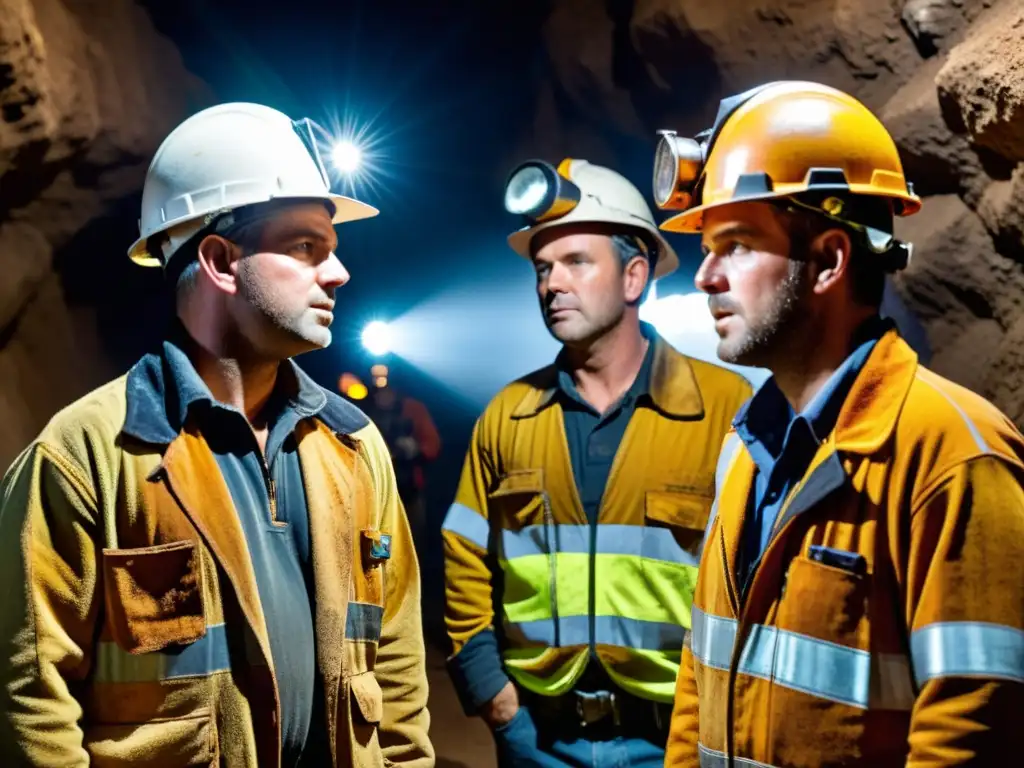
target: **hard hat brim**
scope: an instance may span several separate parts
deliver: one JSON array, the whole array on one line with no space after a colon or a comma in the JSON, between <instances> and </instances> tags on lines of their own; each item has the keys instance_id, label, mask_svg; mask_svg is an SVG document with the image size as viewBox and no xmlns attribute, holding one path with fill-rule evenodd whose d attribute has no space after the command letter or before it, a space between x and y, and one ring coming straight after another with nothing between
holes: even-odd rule
<instances>
[{"instance_id":1,"label":"hard hat brim","mask_svg":"<svg viewBox=\"0 0 1024 768\"><path fill-rule=\"evenodd\" d=\"M658 226L663 231L684 234L701 234L703 227L703 216L706 211L723 206L754 202L766 202L796 195L808 191L808 186L801 184L781 185L775 191L761 195L739 197L693 207L667 219ZM921 207L921 199L912 195L898 195L890 194L880 195L877 189L868 185L850 185L844 191L848 193L887 197L900 204L899 216L906 216L918 212Z\"/></svg>"},{"instance_id":2,"label":"hard hat brim","mask_svg":"<svg viewBox=\"0 0 1024 768\"><path fill-rule=\"evenodd\" d=\"M576 219L571 221L561 221L547 222L515 231L508 236L507 241L512 250L527 260L531 260L530 245L533 238L542 231L559 226L567 226L571 224L589 223L583 220ZM658 242L659 254L653 277L659 279L676 271L679 266L679 258L674 249L662 235L628 222L621 222L624 226L654 237ZM606 225L610 223L606 218L589 222L590 223Z\"/></svg>"},{"instance_id":3,"label":"hard hat brim","mask_svg":"<svg viewBox=\"0 0 1024 768\"><path fill-rule=\"evenodd\" d=\"M327 199L334 205L335 211L332 221L333 225L374 217L380 213L378 208L351 197L329 193L326 197L294 196L278 196L269 198L265 201L294 199L295 201ZM148 237L139 237L128 250L128 254L132 261L143 267L158 267L163 266L163 260L149 252L147 246ZM165 230L178 225L187 223L195 218L183 218L166 225ZM198 218L203 218L209 214L204 214Z\"/></svg>"}]
</instances>

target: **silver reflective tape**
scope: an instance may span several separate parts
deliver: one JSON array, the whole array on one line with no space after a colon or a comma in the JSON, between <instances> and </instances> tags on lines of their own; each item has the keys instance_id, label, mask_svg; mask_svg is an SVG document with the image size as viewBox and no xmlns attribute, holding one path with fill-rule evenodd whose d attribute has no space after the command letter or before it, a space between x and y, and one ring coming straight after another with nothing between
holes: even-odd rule
<instances>
[{"instance_id":1,"label":"silver reflective tape","mask_svg":"<svg viewBox=\"0 0 1024 768\"><path fill-rule=\"evenodd\" d=\"M345 640L379 642L382 625L383 607L378 605L355 602L348 602L346 618Z\"/></svg>"},{"instance_id":2,"label":"silver reflective tape","mask_svg":"<svg viewBox=\"0 0 1024 768\"><path fill-rule=\"evenodd\" d=\"M961 418L967 427L979 450L987 453L989 449L986 442L975 424L963 410L952 398L948 393L929 380L918 375L917 380L925 383L948 402Z\"/></svg>"},{"instance_id":3,"label":"silver reflective tape","mask_svg":"<svg viewBox=\"0 0 1024 768\"><path fill-rule=\"evenodd\" d=\"M717 516L719 503L726 476L738 449L741 445L739 435L734 432L728 435L724 443L717 462L715 481L715 495L705 530L705 534L700 543L697 553L698 562L702 554L704 547L708 539L708 535Z\"/></svg>"},{"instance_id":4,"label":"silver reflective tape","mask_svg":"<svg viewBox=\"0 0 1024 768\"><path fill-rule=\"evenodd\" d=\"M602 524L597 527L596 554L627 555L694 567L698 565L697 559L678 544L671 530L667 528L614 524ZM532 525L517 531L503 530L501 534L502 558L507 560L534 555L544 555L556 553L588 554L590 550L590 525L559 524L550 526Z\"/></svg>"},{"instance_id":5,"label":"silver reflective tape","mask_svg":"<svg viewBox=\"0 0 1024 768\"><path fill-rule=\"evenodd\" d=\"M489 528L487 520L479 512L457 502L451 505L445 517L442 529L456 534L484 550L488 549Z\"/></svg>"},{"instance_id":6,"label":"silver reflective tape","mask_svg":"<svg viewBox=\"0 0 1024 768\"><path fill-rule=\"evenodd\" d=\"M729 768L729 761L726 754L717 750L713 750L698 743L699 765L703 768ZM740 766L744 768L775 768L772 765L746 758L734 757L732 763L736 766Z\"/></svg>"},{"instance_id":7,"label":"silver reflective tape","mask_svg":"<svg viewBox=\"0 0 1024 768\"><path fill-rule=\"evenodd\" d=\"M94 681L104 683L119 683L152 682L171 679L206 675L231 669L225 628L224 624L209 625L204 636L187 645L176 646L153 652L136 654L129 653L112 641L101 641L97 644L94 668Z\"/></svg>"},{"instance_id":8,"label":"silver reflective tape","mask_svg":"<svg viewBox=\"0 0 1024 768\"><path fill-rule=\"evenodd\" d=\"M930 679L954 676L985 677L1011 680L1024 683L1024 631L1010 626L980 622L942 622L926 626L913 632L910 639L912 661L916 683L921 686Z\"/></svg>"},{"instance_id":9,"label":"silver reflective tape","mask_svg":"<svg viewBox=\"0 0 1024 768\"><path fill-rule=\"evenodd\" d=\"M640 650L671 652L681 652L685 637L685 629L678 625L611 616L596 616L594 620L594 640L596 644L622 647ZM505 624L510 637L519 638L531 644L555 647L555 619ZM584 646L590 643L590 617L583 615L558 617L560 647Z\"/></svg>"},{"instance_id":10,"label":"silver reflective tape","mask_svg":"<svg viewBox=\"0 0 1024 768\"><path fill-rule=\"evenodd\" d=\"M898 654L874 654L773 627L753 624L740 657L737 671L822 698L858 708L910 711L915 699L908 660ZM692 610L692 653L705 666L723 670L729 670L738 623L733 619L709 615L694 606Z\"/></svg>"}]
</instances>

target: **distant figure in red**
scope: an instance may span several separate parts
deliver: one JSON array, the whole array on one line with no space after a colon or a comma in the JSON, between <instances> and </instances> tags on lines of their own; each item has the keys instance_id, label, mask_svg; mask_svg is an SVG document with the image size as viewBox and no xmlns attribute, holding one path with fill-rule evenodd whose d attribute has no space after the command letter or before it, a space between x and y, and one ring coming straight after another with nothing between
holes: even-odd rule
<instances>
[{"instance_id":1,"label":"distant figure in red","mask_svg":"<svg viewBox=\"0 0 1024 768\"><path fill-rule=\"evenodd\" d=\"M422 541L426 521L425 492L425 465L438 457L441 450L441 439L430 414L423 403L398 391L392 386L387 365L375 365L371 370L370 395L361 405L383 435L393 460L399 494L406 509L415 539L419 545Z\"/></svg>"}]
</instances>

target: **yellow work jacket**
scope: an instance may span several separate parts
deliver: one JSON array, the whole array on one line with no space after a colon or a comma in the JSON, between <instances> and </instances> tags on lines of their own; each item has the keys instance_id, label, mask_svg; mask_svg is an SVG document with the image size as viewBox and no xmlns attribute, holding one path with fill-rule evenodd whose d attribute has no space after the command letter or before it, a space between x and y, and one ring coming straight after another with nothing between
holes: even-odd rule
<instances>
[{"instance_id":1,"label":"yellow work jacket","mask_svg":"<svg viewBox=\"0 0 1024 768\"><path fill-rule=\"evenodd\" d=\"M751 388L742 377L715 365L689 359L656 336L648 402L638 402L615 456L594 527L588 523L572 472L554 365L507 386L488 406L475 426L455 501L446 518L443 533L446 557L447 624L457 660L466 643L479 633L497 630L503 667L521 686L543 695L559 695L571 689L593 653L621 689L660 703L671 701L685 631L689 628L691 595L696 578L697 555L715 492L715 467L724 436Z\"/></svg>"},{"instance_id":2,"label":"yellow work jacket","mask_svg":"<svg viewBox=\"0 0 1024 768\"><path fill-rule=\"evenodd\" d=\"M281 761L280 705L264 615L243 531L214 454L190 417L178 432L155 427L151 415L176 404L143 396L164 375L160 355L149 355L127 374L61 411L14 463L0 486L0 656L0 766L227 766L273 768ZM417 562L386 449L378 430L355 408L327 391L328 404L319 415L300 421L296 435L308 506L315 588L316 666L326 700L327 728L335 767L432 766ZM390 558L381 559L381 538L390 534Z\"/></svg>"},{"instance_id":3,"label":"yellow work jacket","mask_svg":"<svg viewBox=\"0 0 1024 768\"><path fill-rule=\"evenodd\" d=\"M1000 765L1019 760L1024 686L1024 436L989 402L925 369L895 330L879 339L845 401L834 428L783 505L764 553L746 585L738 582L736 565L755 474L755 463L734 432L722 452L722 482L706 540L693 607L693 631L682 657L666 766L816 768L854 764L883 768L899 766Z\"/></svg>"}]
</instances>

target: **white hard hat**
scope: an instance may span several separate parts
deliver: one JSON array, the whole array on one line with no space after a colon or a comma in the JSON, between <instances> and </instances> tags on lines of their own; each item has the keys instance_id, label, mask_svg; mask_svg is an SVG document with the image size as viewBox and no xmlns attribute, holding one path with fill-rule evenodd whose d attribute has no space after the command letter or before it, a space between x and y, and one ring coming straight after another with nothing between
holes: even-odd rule
<instances>
[{"instance_id":1,"label":"white hard hat","mask_svg":"<svg viewBox=\"0 0 1024 768\"><path fill-rule=\"evenodd\" d=\"M284 199L318 199L332 203L334 224L375 216L379 210L353 198L331 193L329 177L320 158L319 140L326 133L309 120L294 121L279 111L262 105L247 103L228 103L202 110L181 123L160 145L149 168L144 185L139 226L140 236L127 252L135 262L145 266L162 266L173 252L220 213L246 205ZM146 245L150 237L165 232L170 240L161 254L150 253Z\"/></svg>"},{"instance_id":2,"label":"white hard hat","mask_svg":"<svg viewBox=\"0 0 1024 768\"><path fill-rule=\"evenodd\" d=\"M622 225L626 228L638 231L648 244L656 244L658 254L653 277L661 278L676 270L679 264L678 256L659 231L651 211L639 190L625 177L605 167L592 164L585 160L567 158L559 164L557 171L545 163L534 161L521 165L510 176L506 191L506 208L513 212L525 214L532 224L507 236L510 247L523 257L530 258L530 241L541 231L564 224L587 222Z\"/></svg>"}]
</instances>

